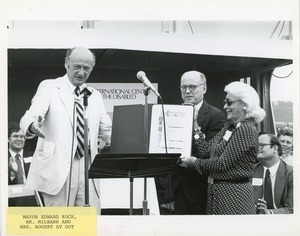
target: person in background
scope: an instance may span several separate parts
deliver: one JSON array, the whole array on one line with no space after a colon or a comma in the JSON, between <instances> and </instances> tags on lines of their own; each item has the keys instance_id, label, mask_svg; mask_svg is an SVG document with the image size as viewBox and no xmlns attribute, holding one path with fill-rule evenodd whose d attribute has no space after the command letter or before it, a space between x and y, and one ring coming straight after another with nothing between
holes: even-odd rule
<instances>
[{"instance_id":1,"label":"person in background","mask_svg":"<svg viewBox=\"0 0 300 236\"><path fill-rule=\"evenodd\" d=\"M293 166L293 153L292 155L293 147L293 129L289 128L290 127L287 127L283 128L279 128L277 133L277 137L278 137L281 143L282 148L282 152L281 159L286 163L291 166Z\"/></svg>"},{"instance_id":2,"label":"person in background","mask_svg":"<svg viewBox=\"0 0 300 236\"><path fill-rule=\"evenodd\" d=\"M195 131L193 139L198 153L198 157L181 157L182 166L194 168L201 174L208 174L208 193L207 214L212 215L232 215L255 214L256 210L254 200L254 192L250 181L254 173L254 169L253 164L257 162L258 138L258 133L256 125L264 119L265 115L265 111L260 107L260 103L258 95L254 89L250 85L240 82L233 82L225 86L224 90L227 94L223 105L227 115L227 121L221 131L213 138L209 141L205 141L205 136L200 128Z\"/></svg>"},{"instance_id":3,"label":"person in background","mask_svg":"<svg viewBox=\"0 0 300 236\"><path fill-rule=\"evenodd\" d=\"M19 126L18 122L11 122L8 126L8 185L15 185L20 184L22 185L26 183L26 179L28 174L33 153L28 151L24 150L25 142L26 140L25 135ZM10 197L8 206L37 206L34 196L25 197L11 198Z\"/></svg>"},{"instance_id":4,"label":"person in background","mask_svg":"<svg viewBox=\"0 0 300 236\"><path fill-rule=\"evenodd\" d=\"M255 170L252 182L254 189L255 202L257 207L257 214L293 214L293 167L286 164L280 157L282 153L282 149L280 141L275 135L269 134L261 134L259 137L259 148L257 158L260 162L255 165Z\"/></svg>"},{"instance_id":5,"label":"person in background","mask_svg":"<svg viewBox=\"0 0 300 236\"><path fill-rule=\"evenodd\" d=\"M185 104L194 106L194 114L193 129L196 130L201 129L205 136L205 140L208 141L216 135L220 131L224 124L225 120L225 116L223 112L215 107L209 104L204 100L204 96L207 91L207 83L205 75L203 73L196 71L188 71L183 74L181 78L180 90L184 105ZM206 213L207 195L207 175L201 175L193 168L184 168L177 166L173 172L171 177L172 179L172 184L174 195L174 204L175 214L182 215L191 215L196 214L203 215ZM192 154L198 155L193 143Z\"/></svg>"},{"instance_id":6,"label":"person in background","mask_svg":"<svg viewBox=\"0 0 300 236\"><path fill-rule=\"evenodd\" d=\"M67 50L64 65L67 73L62 77L42 81L39 86L35 95L32 100L32 104L21 119L20 124L21 128L28 138L38 136L38 140L31 167L28 176L27 185L36 190L41 192L44 200L45 206L84 206L86 201L85 196L84 159L88 158L90 164L98 153L98 135L105 143L110 144L112 124L111 120L106 112L101 95L98 91L91 88L87 88L85 83L93 69L95 62L95 54L87 48L78 47ZM100 214L100 186L99 179L90 179L89 184L89 205L97 207L97 213ZM88 124L89 155L85 157L84 147L83 106L83 92L89 93L87 110Z\"/></svg>"}]
</instances>

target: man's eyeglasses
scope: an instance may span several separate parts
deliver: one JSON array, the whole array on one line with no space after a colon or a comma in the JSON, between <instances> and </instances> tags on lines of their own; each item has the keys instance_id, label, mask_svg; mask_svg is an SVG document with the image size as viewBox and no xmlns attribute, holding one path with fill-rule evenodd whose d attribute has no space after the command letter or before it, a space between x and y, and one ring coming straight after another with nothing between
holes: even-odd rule
<instances>
[{"instance_id":1,"label":"man's eyeglasses","mask_svg":"<svg viewBox=\"0 0 300 236\"><path fill-rule=\"evenodd\" d=\"M258 149L262 149L266 146L270 145L271 147L271 144L269 143L259 143Z\"/></svg>"},{"instance_id":2,"label":"man's eyeglasses","mask_svg":"<svg viewBox=\"0 0 300 236\"><path fill-rule=\"evenodd\" d=\"M187 87L190 91L194 91L198 86L201 86L205 84L203 83L204 84L195 85L181 86L179 87L181 91L185 92L187 89Z\"/></svg>"},{"instance_id":3,"label":"man's eyeglasses","mask_svg":"<svg viewBox=\"0 0 300 236\"><path fill-rule=\"evenodd\" d=\"M228 108L230 106L235 102L239 101L241 100L232 100L227 99L223 100L224 106L227 104Z\"/></svg>"}]
</instances>

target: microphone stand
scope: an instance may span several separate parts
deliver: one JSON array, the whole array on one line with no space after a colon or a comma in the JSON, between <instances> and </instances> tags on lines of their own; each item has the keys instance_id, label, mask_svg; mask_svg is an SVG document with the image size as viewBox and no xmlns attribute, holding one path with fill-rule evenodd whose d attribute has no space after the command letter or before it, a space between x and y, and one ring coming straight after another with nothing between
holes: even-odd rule
<instances>
[{"instance_id":1,"label":"microphone stand","mask_svg":"<svg viewBox=\"0 0 300 236\"><path fill-rule=\"evenodd\" d=\"M150 88L148 87L147 86L144 90L145 99L144 114L144 139L146 152L150 151L149 150L149 137L148 126L149 122L148 113L148 97ZM147 207L148 209L147 192L147 179L145 176L144 181L144 192L143 209L143 215L147 215L148 214Z\"/></svg>"},{"instance_id":2,"label":"microphone stand","mask_svg":"<svg viewBox=\"0 0 300 236\"><path fill-rule=\"evenodd\" d=\"M88 116L87 112L88 100L89 95L87 91L86 92L85 90L83 99L84 111L84 156L85 160L84 158L85 180L85 207L89 207L89 182L88 175L89 161L89 157L88 142L89 144L88 135Z\"/></svg>"}]
</instances>

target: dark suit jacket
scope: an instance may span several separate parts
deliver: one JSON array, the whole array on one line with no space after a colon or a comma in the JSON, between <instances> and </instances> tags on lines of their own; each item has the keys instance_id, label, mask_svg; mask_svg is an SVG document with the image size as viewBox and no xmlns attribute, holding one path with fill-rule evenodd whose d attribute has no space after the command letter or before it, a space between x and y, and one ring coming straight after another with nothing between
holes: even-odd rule
<instances>
[{"instance_id":1,"label":"dark suit jacket","mask_svg":"<svg viewBox=\"0 0 300 236\"><path fill-rule=\"evenodd\" d=\"M29 163L25 163L24 160L24 158L29 157L31 156L32 158L33 152L25 151L24 149L23 154L23 161L25 173L26 178L27 177L30 165L30 161ZM9 167L8 170L8 184L10 185L17 184L16 181L16 177L15 179L11 181L10 177L11 171ZM10 152L8 150L8 163L9 161L9 160L11 156Z\"/></svg>"},{"instance_id":2,"label":"dark suit jacket","mask_svg":"<svg viewBox=\"0 0 300 236\"><path fill-rule=\"evenodd\" d=\"M181 181L182 187L185 195L188 200L193 202L197 202L206 203L207 199L207 187L208 185L207 180L207 176L201 175L193 168L187 168L176 166L172 174L172 188L175 192ZM200 109L199 109L197 121L199 126L201 126L201 130L205 135L207 141L214 137L223 127L225 122L225 116L223 112L216 108L210 105L204 100ZM197 157L196 152L192 147L192 155Z\"/></svg>"},{"instance_id":3,"label":"dark suit jacket","mask_svg":"<svg viewBox=\"0 0 300 236\"><path fill-rule=\"evenodd\" d=\"M274 196L275 202L277 209L270 209L276 214L289 214L293 213L293 167L288 165L281 160L277 171L275 183ZM263 164L259 163L255 165L255 169L254 178L263 178ZM258 198L262 198L263 186L254 186L254 192L255 202L257 204Z\"/></svg>"},{"instance_id":4,"label":"dark suit jacket","mask_svg":"<svg viewBox=\"0 0 300 236\"><path fill-rule=\"evenodd\" d=\"M25 196L27 197L10 198L9 201L9 206L37 206L36 200L34 196ZM23 154L23 161L24 165L25 175L27 177L31 163L30 162L26 163L24 162L24 158L25 158L29 157L33 155L33 152L25 151L24 149ZM16 181L16 177L15 179L11 181L10 176L11 169L8 167L8 183L9 185L13 185L17 184ZM8 162L11 156L9 150L8 153Z\"/></svg>"}]
</instances>

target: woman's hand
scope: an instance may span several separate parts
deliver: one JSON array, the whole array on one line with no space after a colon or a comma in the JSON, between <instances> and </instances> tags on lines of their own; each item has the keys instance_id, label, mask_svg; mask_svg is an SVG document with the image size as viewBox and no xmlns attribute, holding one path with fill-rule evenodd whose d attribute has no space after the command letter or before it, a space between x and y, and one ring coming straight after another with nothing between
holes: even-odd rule
<instances>
[{"instance_id":1,"label":"woman's hand","mask_svg":"<svg viewBox=\"0 0 300 236\"><path fill-rule=\"evenodd\" d=\"M182 156L180 158L180 163L179 165L183 167L194 167L194 164L197 159L197 158L192 156L188 157Z\"/></svg>"}]
</instances>

